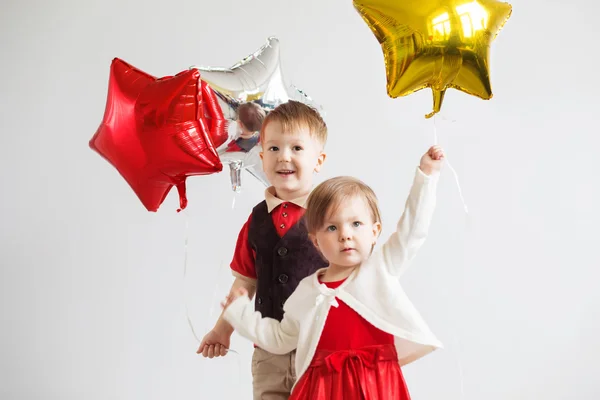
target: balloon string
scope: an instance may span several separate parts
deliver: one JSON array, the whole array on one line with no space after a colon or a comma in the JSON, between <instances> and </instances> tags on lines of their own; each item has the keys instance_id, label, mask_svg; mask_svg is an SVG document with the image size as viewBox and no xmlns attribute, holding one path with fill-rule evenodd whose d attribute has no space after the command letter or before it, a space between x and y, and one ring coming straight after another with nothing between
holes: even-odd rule
<instances>
[{"instance_id":1,"label":"balloon string","mask_svg":"<svg viewBox=\"0 0 600 400\"><path fill-rule=\"evenodd\" d=\"M189 216L185 210L181 210L185 217L184 246L184 268L183 272L184 282L185 282L187 274L189 246L188 248L189 236ZM238 370L238 386L239 390L243 390L241 383L242 369L242 361L240 355L240 353L233 349L226 349L226 354L232 353L236 354ZM193 335L197 342L201 344L201 340L197 335L190 317L187 301L186 299L184 302L187 321ZM214 306L219 287L218 283L216 283L210 305L209 313L209 317L207 320L211 321L214 314ZM217 274L217 279L220 274L223 263L221 261Z\"/></svg>"},{"instance_id":2,"label":"balloon string","mask_svg":"<svg viewBox=\"0 0 600 400\"><path fill-rule=\"evenodd\" d=\"M458 175L456 171L452 166L449 161L446 154L446 164L451 171L453 173L458 190L458 192L466 214L469 214L469 211L463 195L462 189L459 180ZM433 128L434 138L434 145L438 144L437 126L436 121L436 114L433 117L433 124L434 130Z\"/></svg>"},{"instance_id":3,"label":"balloon string","mask_svg":"<svg viewBox=\"0 0 600 400\"><path fill-rule=\"evenodd\" d=\"M187 275L188 263L189 245L188 247L189 237L189 222L190 218L186 210L182 210L182 212L185 216L184 246L184 267L183 276L185 281ZM196 333L194 326L189 313L189 309L186 300L185 302L186 317L189 326L194 337L198 343L201 343L201 340ZM215 286L210 304L209 313L209 320L213 318L215 307L216 298L219 288L218 282ZM222 261L217 272L217 279L220 274L223 263ZM239 354L238 352L232 349L227 349L227 353L228 352Z\"/></svg>"},{"instance_id":4,"label":"balloon string","mask_svg":"<svg viewBox=\"0 0 600 400\"><path fill-rule=\"evenodd\" d=\"M456 332L457 322L461 318L455 316L454 321L454 325L452 329L452 333L454 344L456 348L456 357L460 383L460 387L461 399L464 400L465 398L464 381L464 375L462 361L460 354L461 353L460 344L458 336ZM465 212L468 216L468 208L463 197L462 192L457 173L448 161L447 156L446 157L446 163L452 172L453 172L458 189L460 197L464 207ZM434 115L432 119L433 119L433 123L434 145L438 145L438 137L436 119L436 115ZM459 307L455 307L455 311L461 309L462 303ZM464 296L464 286L461 292ZM464 276L464 270L463 273Z\"/></svg>"},{"instance_id":5,"label":"balloon string","mask_svg":"<svg viewBox=\"0 0 600 400\"><path fill-rule=\"evenodd\" d=\"M184 266L183 277L185 282L187 274L188 258L188 253L189 231L189 217L188 213L183 209L181 213L185 215L185 220L184 243ZM189 313L189 310L186 299L184 302L186 317L189 326L191 330L193 335L198 342L200 342L200 340L196 333Z\"/></svg>"},{"instance_id":6,"label":"balloon string","mask_svg":"<svg viewBox=\"0 0 600 400\"><path fill-rule=\"evenodd\" d=\"M463 368L460 355L459 354L457 357L457 364L459 372L460 381L460 385L461 399L464 400L465 398L464 381L464 377ZM454 334L455 344L457 351L458 355L461 351L458 337L455 332Z\"/></svg>"}]
</instances>

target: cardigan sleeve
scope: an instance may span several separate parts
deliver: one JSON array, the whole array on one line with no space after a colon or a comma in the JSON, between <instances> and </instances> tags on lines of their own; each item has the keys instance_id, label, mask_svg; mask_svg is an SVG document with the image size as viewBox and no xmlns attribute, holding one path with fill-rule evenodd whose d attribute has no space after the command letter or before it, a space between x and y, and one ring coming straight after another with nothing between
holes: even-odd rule
<instances>
[{"instance_id":1,"label":"cardigan sleeve","mask_svg":"<svg viewBox=\"0 0 600 400\"><path fill-rule=\"evenodd\" d=\"M384 244L379 252L375 252L371 258L377 265L383 265L387 273L398 278L404 273L419 249L425 241L436 204L436 191L439 174L430 176L425 174L418 168L407 200L405 204L405 209L397 225L397 229Z\"/></svg>"},{"instance_id":2,"label":"cardigan sleeve","mask_svg":"<svg viewBox=\"0 0 600 400\"><path fill-rule=\"evenodd\" d=\"M299 326L297 322L289 316L289 313L285 313L281 322L271 318L262 318L261 313L254 310L254 303L246 296L242 296L231 303L224 312L224 317L234 328L241 335L265 350L275 354L286 354L297 348L299 330Z\"/></svg>"}]
</instances>

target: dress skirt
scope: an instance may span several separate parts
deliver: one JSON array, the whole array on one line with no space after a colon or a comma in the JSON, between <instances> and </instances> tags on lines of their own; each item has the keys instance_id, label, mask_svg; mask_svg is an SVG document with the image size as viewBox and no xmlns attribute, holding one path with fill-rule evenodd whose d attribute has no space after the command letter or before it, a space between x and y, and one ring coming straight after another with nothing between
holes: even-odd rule
<instances>
[{"instance_id":1,"label":"dress skirt","mask_svg":"<svg viewBox=\"0 0 600 400\"><path fill-rule=\"evenodd\" d=\"M309 367L297 383L292 392L290 400L411 400L398 361L398 356L394 345L376 345L353 350L331 351L317 350Z\"/></svg>"}]
</instances>

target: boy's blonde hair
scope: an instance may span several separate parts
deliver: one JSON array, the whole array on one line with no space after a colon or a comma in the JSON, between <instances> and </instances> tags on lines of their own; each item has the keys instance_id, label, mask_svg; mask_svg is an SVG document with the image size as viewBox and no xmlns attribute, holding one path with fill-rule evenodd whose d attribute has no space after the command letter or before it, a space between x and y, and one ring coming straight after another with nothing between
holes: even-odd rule
<instances>
[{"instance_id":1,"label":"boy's blonde hair","mask_svg":"<svg viewBox=\"0 0 600 400\"><path fill-rule=\"evenodd\" d=\"M271 121L278 121L282 126L284 133L294 132L305 127L309 129L310 135L320 143L324 148L327 138L327 128L326 124L318 112L313 108L301 102L291 100L278 106L267 115L262 125L260 133L260 140L264 143L264 133L267 126Z\"/></svg>"},{"instance_id":2,"label":"boy's blonde hair","mask_svg":"<svg viewBox=\"0 0 600 400\"><path fill-rule=\"evenodd\" d=\"M323 227L326 219L331 213L335 213L339 207L343 207L346 200L356 196L362 197L370 209L371 215L373 222L381 222L381 215L377 198L373 190L367 185L361 181L355 178L347 176L341 176L326 180L317 186L311 193L308 198L306 207L305 218L307 229L309 234L315 234L317 230Z\"/></svg>"}]
</instances>

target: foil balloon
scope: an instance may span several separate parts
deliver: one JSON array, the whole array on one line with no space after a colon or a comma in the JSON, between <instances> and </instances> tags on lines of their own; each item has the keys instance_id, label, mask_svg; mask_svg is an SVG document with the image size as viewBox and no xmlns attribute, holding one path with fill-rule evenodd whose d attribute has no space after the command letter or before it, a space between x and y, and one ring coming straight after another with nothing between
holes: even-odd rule
<instances>
[{"instance_id":1,"label":"foil balloon","mask_svg":"<svg viewBox=\"0 0 600 400\"><path fill-rule=\"evenodd\" d=\"M207 67L201 66L193 67L201 71L203 80L207 82L216 93L221 100L230 107L224 107L226 118L235 119L235 110L240 104L251 101L257 103L266 109L271 110L278 105L287 101L291 98L290 87L285 85L280 65L280 44L278 39L270 36L264 45L229 68L225 67Z\"/></svg>"},{"instance_id":2,"label":"foil balloon","mask_svg":"<svg viewBox=\"0 0 600 400\"><path fill-rule=\"evenodd\" d=\"M248 151L230 152L223 152L221 155L221 160L223 164L228 164L230 172L230 181L232 190L239 193L243 187L242 182L242 171L246 171L249 173L260 182L266 186L269 186L270 184L262 168L262 162L260 157L261 146L257 145Z\"/></svg>"},{"instance_id":3,"label":"foil balloon","mask_svg":"<svg viewBox=\"0 0 600 400\"><path fill-rule=\"evenodd\" d=\"M486 100L492 98L489 68L489 56L491 44L511 14L512 8L510 4L494 0L354 0L353 5L370 28L381 45L385 61L387 80L387 94L393 98L408 95L421 89L429 87L433 93L433 111L425 116L428 118L440 111L446 90L452 88Z\"/></svg>"},{"instance_id":4,"label":"foil balloon","mask_svg":"<svg viewBox=\"0 0 600 400\"><path fill-rule=\"evenodd\" d=\"M232 191L239 192L242 187L242 171L247 171L267 187L269 183L262 169L262 162L259 155L261 150L259 140L260 125L257 120L251 127L240 117L240 109L251 103L260 108L265 115L278 105L291 100L296 100L310 105L322 113L322 108L311 99L306 93L292 85L286 85L280 66L280 44L278 39L270 36L260 48L230 67L218 67L194 66L190 68L201 71L202 79L212 90L216 99L210 103L216 110L209 115L217 115L221 122L215 123L211 117L206 118L211 126L212 138L216 146L222 163L229 165ZM217 129L213 130L212 125L217 125Z\"/></svg>"},{"instance_id":5,"label":"foil balloon","mask_svg":"<svg viewBox=\"0 0 600 400\"><path fill-rule=\"evenodd\" d=\"M185 181L188 176L214 173L222 170L222 165L211 139L209 126L204 116L205 108L202 102L202 86L198 71L185 71L173 77L156 78L119 59L114 59L111 68L107 101L103 121L89 143L90 147L112 164L128 183L149 211L157 211L172 187L176 186L179 193L181 210L187 206Z\"/></svg>"}]
</instances>

